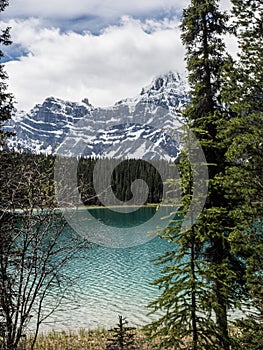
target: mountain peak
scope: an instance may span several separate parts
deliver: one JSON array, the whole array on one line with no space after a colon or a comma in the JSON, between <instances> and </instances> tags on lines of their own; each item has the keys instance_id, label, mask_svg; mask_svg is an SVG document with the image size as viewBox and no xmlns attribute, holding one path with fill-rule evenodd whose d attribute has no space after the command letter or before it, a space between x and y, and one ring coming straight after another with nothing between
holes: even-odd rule
<instances>
[{"instance_id":1,"label":"mountain peak","mask_svg":"<svg viewBox=\"0 0 263 350\"><path fill-rule=\"evenodd\" d=\"M172 88L177 88L181 83L182 85L183 80L180 74L170 71L168 73L160 75L153 79L151 83L147 86L143 88L140 94L140 95L144 95L146 93L157 92L161 92L167 89Z\"/></svg>"},{"instance_id":2,"label":"mountain peak","mask_svg":"<svg viewBox=\"0 0 263 350\"><path fill-rule=\"evenodd\" d=\"M69 150L67 155L100 157L109 156L118 158L123 157L140 157L144 159L154 159L162 156L166 159L177 159L179 146L177 141L168 133L171 129L174 136L174 128L182 124L177 110L188 102L188 94L185 82L178 73L170 72L159 76L143 89L141 94L136 97L123 100L111 107L105 108L96 108L91 106L87 98L79 102L66 101L53 97L46 98L42 104L38 104L29 112L24 114L23 118L17 117L13 124L16 132L16 137L9 142L11 146L21 150L25 149L34 153L48 153L55 152L65 139L69 141Z\"/></svg>"},{"instance_id":3,"label":"mountain peak","mask_svg":"<svg viewBox=\"0 0 263 350\"><path fill-rule=\"evenodd\" d=\"M154 106L158 105L164 108L176 108L180 107L186 103L189 98L187 82L180 74L175 72L169 71L169 72L158 76L152 80L150 84L142 88L141 93L134 98L127 98L123 100L118 101L115 105L116 106L124 104L127 104L131 106L131 110L139 103L146 103L150 104Z\"/></svg>"},{"instance_id":4,"label":"mountain peak","mask_svg":"<svg viewBox=\"0 0 263 350\"><path fill-rule=\"evenodd\" d=\"M60 109L63 108L65 107L63 106L72 107L80 106L91 107L91 108L93 107L90 103L88 99L89 98L85 98L80 102L76 102L64 100L63 99L51 96L50 96L46 98L45 99L42 104L38 104L37 106L50 106L54 107L55 106Z\"/></svg>"}]
</instances>

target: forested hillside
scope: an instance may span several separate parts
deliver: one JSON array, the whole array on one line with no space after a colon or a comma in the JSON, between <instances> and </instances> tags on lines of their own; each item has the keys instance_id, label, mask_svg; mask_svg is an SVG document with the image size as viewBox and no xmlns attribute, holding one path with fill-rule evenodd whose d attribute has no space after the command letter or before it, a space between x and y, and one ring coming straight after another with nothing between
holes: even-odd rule
<instances>
[{"instance_id":1,"label":"forested hillside","mask_svg":"<svg viewBox=\"0 0 263 350\"><path fill-rule=\"evenodd\" d=\"M30 206L29 199L32 196L40 199L33 205L44 207L51 203L56 204L54 180L54 169L56 157L50 155L46 156L27 153L23 153L1 152L0 186L6 190L2 193L1 207L4 208L6 204L12 202L12 206L18 208ZM112 190L118 199L125 203L132 198L131 187L132 182L136 179L142 179L147 183L149 190L148 198L145 204L150 203L159 203L162 201L163 187L163 181L158 172L157 168L161 167L167 171L166 176L167 179L172 176L172 169L166 161L156 161L152 164L143 160L128 159L122 161L114 170L112 174L111 181ZM84 205L101 205L93 185L93 172L97 159L93 158L79 158L78 163L77 175L78 177L78 189ZM106 158L102 160L102 167L107 168L107 164L111 163L110 159ZM21 175L21 174L23 174L23 181Z\"/></svg>"}]
</instances>

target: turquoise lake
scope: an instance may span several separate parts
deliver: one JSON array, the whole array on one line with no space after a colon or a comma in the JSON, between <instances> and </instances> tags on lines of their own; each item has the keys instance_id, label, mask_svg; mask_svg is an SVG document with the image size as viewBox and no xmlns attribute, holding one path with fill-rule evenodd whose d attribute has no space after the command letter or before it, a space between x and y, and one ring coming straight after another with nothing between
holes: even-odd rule
<instances>
[{"instance_id":1,"label":"turquoise lake","mask_svg":"<svg viewBox=\"0 0 263 350\"><path fill-rule=\"evenodd\" d=\"M160 275L160 267L155 266L151 260L159 256L164 252L172 248L168 242L152 234L154 225L159 226L157 221L150 220L156 213L156 207L143 208L134 212L125 214L115 213L106 209L89 209L89 213L100 223L107 227L107 235L115 235L118 231L118 238L122 239L122 230L126 231L128 242L134 242L131 238L135 236L138 244L122 248L103 246L93 243L90 248L86 249L81 259L72 261L68 267L68 274L77 277L77 282L74 286L75 297L73 301L71 297L60 311L56 311L47 321L43 327L44 330L53 329L59 330L64 329L76 329L84 327L92 328L101 327L110 327L116 324L119 315L126 317L130 325L141 326L152 320L148 315L147 304L158 296L159 292L158 287L150 285L152 281ZM82 228L87 227L86 235L88 240L88 235L92 228L89 220L82 220ZM81 211L75 219L75 223L82 218L85 212ZM170 209L166 208L160 215L169 215ZM93 238L94 232L99 229L95 224L94 231L90 233ZM66 230L73 230L68 224Z\"/></svg>"}]
</instances>

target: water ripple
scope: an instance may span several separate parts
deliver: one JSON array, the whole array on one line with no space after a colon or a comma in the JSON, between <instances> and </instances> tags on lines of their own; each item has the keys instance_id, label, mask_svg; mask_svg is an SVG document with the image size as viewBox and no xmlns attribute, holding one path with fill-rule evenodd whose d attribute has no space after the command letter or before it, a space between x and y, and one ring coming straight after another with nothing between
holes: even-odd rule
<instances>
[{"instance_id":1,"label":"water ripple","mask_svg":"<svg viewBox=\"0 0 263 350\"><path fill-rule=\"evenodd\" d=\"M156 267L153 263L149 261L160 255L163 252L171 248L168 242L156 237L143 245L122 249L101 247L95 245L84 252L84 258L76 259L72 261L67 271L70 275L77 278L78 282L75 286L75 299L63 309L57 312L50 318L49 323L44 326L43 331L52 328L59 330L63 329L85 327L112 327L118 319L118 315L120 314L127 318L130 324L136 326L140 326L145 324L151 320L147 314L149 311L146 307L148 303L154 299L159 293L158 288L149 284L160 275L160 267Z\"/></svg>"}]
</instances>

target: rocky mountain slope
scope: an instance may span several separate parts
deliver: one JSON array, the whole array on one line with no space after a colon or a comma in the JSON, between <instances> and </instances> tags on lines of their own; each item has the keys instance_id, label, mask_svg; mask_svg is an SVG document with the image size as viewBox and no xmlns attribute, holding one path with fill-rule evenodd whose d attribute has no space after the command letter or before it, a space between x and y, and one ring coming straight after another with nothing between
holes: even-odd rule
<instances>
[{"instance_id":1,"label":"rocky mountain slope","mask_svg":"<svg viewBox=\"0 0 263 350\"><path fill-rule=\"evenodd\" d=\"M140 94L136 97L123 100L108 108L94 108L86 98L80 103L64 101L50 96L41 104L36 105L30 112L17 112L8 128L14 130L17 135L10 140L10 147L23 151L29 151L34 153L61 154L81 156L154 159L173 159L177 157L179 147L176 129L182 124L180 110L189 100L186 83L178 73L170 72L153 80L151 84L141 90Z\"/></svg>"}]
</instances>

